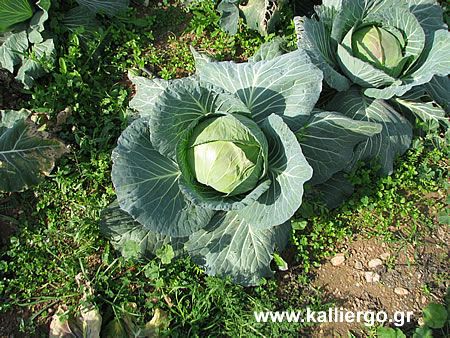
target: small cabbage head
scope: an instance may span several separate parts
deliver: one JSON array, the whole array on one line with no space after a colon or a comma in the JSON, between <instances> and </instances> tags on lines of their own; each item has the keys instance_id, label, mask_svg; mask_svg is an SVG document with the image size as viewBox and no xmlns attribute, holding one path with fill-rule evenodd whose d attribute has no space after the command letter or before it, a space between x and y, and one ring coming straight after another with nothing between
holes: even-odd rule
<instances>
[{"instance_id":1,"label":"small cabbage head","mask_svg":"<svg viewBox=\"0 0 450 338\"><path fill-rule=\"evenodd\" d=\"M401 73L404 64L402 63L403 57L403 53L401 44L397 37L385 29L374 25L369 25L361 28L354 32L352 39L352 47L354 55L359 58L372 64L376 67L383 70L389 75L396 76Z\"/></svg>"},{"instance_id":2,"label":"small cabbage head","mask_svg":"<svg viewBox=\"0 0 450 338\"><path fill-rule=\"evenodd\" d=\"M296 18L295 23L299 35L298 48L305 49L312 60L323 72L326 83L332 88L340 92L348 91L352 85L360 86L365 96L376 99L389 99L402 97L416 87L429 84L433 78L447 78L450 72L450 33L443 19L443 10L438 0L376 0L348 0L344 1L330 0L323 0L322 5L314 7L316 14L311 18ZM437 93L442 85L438 85L426 95L425 103L432 99L438 102L444 101ZM411 104L403 107L422 118L429 107L413 108L417 113L413 112ZM448 92L448 88L444 88L443 92ZM437 115L443 116L442 111Z\"/></svg>"},{"instance_id":3,"label":"small cabbage head","mask_svg":"<svg viewBox=\"0 0 450 338\"><path fill-rule=\"evenodd\" d=\"M217 191L231 196L245 193L255 188L259 180L264 173L264 158L263 149L268 149L260 145L267 142L264 135L255 122L241 115L223 115L218 117L211 117L198 124L193 130L188 147L188 164L192 173L198 182L212 188Z\"/></svg>"}]
</instances>

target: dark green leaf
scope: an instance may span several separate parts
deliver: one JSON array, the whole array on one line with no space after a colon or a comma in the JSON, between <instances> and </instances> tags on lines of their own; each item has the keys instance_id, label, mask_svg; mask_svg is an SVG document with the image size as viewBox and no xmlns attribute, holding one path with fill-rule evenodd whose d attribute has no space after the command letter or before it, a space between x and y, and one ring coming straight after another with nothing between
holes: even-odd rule
<instances>
[{"instance_id":1,"label":"dark green leaf","mask_svg":"<svg viewBox=\"0 0 450 338\"><path fill-rule=\"evenodd\" d=\"M380 100L375 100L362 95L359 90L354 88L344 93L338 94L330 103L328 107L341 113L355 120L374 122L383 125L381 133L375 135L357 146L352 164L360 160L370 160L377 159L381 165L381 174L387 175L392 173L393 169L393 164L396 157L403 154L409 148L412 137L412 127L408 121L394 110L386 101Z\"/></svg>"},{"instance_id":2,"label":"dark green leaf","mask_svg":"<svg viewBox=\"0 0 450 338\"><path fill-rule=\"evenodd\" d=\"M356 145L381 132L382 128L381 124L351 119L342 114L333 112L316 112L310 119L303 128L295 133L301 145L304 154L308 162L313 167L313 176L310 182L312 184L319 184L324 182L331 178L331 176L347 167L350 163L354 153L354 149Z\"/></svg>"},{"instance_id":3,"label":"dark green leaf","mask_svg":"<svg viewBox=\"0 0 450 338\"><path fill-rule=\"evenodd\" d=\"M184 197L178 185L178 179L181 174L176 163L161 154L154 148L150 139L148 120L140 119L135 121L124 131L119 139L117 148L113 152L113 161L112 178L116 191L120 207L140 223L148 230L175 237L184 237L206 226L214 212L195 205Z\"/></svg>"},{"instance_id":4,"label":"dark green leaf","mask_svg":"<svg viewBox=\"0 0 450 338\"><path fill-rule=\"evenodd\" d=\"M249 63L219 62L205 61L199 54L195 54L197 73L202 81L208 82L238 96L251 112L253 120L259 124L272 113L289 118L295 118L302 121L306 120L317 101L321 90L323 77L321 71L312 64L305 51L298 50L273 59Z\"/></svg>"},{"instance_id":5,"label":"dark green leaf","mask_svg":"<svg viewBox=\"0 0 450 338\"><path fill-rule=\"evenodd\" d=\"M126 257L133 257L140 258L152 256L156 254L157 250L170 243L175 248L177 255L183 252L183 238L174 238L147 230L139 223L132 218L128 213L122 210L116 200L103 210L100 225L100 230L102 234L108 238L116 249L121 251L122 255Z\"/></svg>"},{"instance_id":6,"label":"dark green leaf","mask_svg":"<svg viewBox=\"0 0 450 338\"><path fill-rule=\"evenodd\" d=\"M0 191L21 191L39 182L44 175L48 175L52 170L56 159L63 155L67 151L62 143L56 140L52 139L45 133L38 131L36 126L24 119L12 119L6 116L13 114L21 114L20 112L12 111L1 111L2 119L0 123Z\"/></svg>"}]
</instances>

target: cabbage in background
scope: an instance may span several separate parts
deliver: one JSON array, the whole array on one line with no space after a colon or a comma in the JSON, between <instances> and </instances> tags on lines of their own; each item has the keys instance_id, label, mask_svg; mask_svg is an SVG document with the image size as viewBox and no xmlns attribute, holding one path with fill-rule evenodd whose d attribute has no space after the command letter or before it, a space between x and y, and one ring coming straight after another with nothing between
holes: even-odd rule
<instances>
[{"instance_id":1,"label":"cabbage in background","mask_svg":"<svg viewBox=\"0 0 450 338\"><path fill-rule=\"evenodd\" d=\"M437 128L440 124L448 127L448 121L445 116L449 112L448 107L450 87L448 76L450 72L450 36L447 25L443 22L443 10L436 0L324 0L322 6L316 6L316 15L312 18L296 18L297 28L299 35L299 48L305 49L313 61L324 73L326 83L333 89L344 92L337 97L330 106L338 107L341 112L349 116L359 115L363 118L376 119L399 120L399 112L411 120L414 116L428 123L430 128ZM387 138L393 128L390 122L386 124L385 133ZM410 127L401 121L403 133L408 135ZM385 146L397 153L392 142L385 142ZM391 172L390 164L385 163L384 172ZM369 150L363 150L361 160L365 157ZM348 88L354 84L358 90ZM351 100L355 105L349 104Z\"/></svg>"}]
</instances>

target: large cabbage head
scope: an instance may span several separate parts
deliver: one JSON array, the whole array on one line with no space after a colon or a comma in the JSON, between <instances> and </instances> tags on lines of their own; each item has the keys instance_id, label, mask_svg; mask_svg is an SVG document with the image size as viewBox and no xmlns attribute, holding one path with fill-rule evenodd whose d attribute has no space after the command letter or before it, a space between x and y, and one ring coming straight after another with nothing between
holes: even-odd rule
<instances>
[{"instance_id":1,"label":"large cabbage head","mask_svg":"<svg viewBox=\"0 0 450 338\"><path fill-rule=\"evenodd\" d=\"M381 27L374 25L369 25L358 29L358 30L353 33L352 40L352 50L355 56L362 60L366 61L390 75L397 76L401 73L404 64L403 49L404 43L400 42L398 38L387 30Z\"/></svg>"},{"instance_id":2,"label":"large cabbage head","mask_svg":"<svg viewBox=\"0 0 450 338\"><path fill-rule=\"evenodd\" d=\"M364 88L364 94L370 97L381 99L388 99L402 96L414 87L428 83L435 76L446 77L450 72L450 36L446 25L443 20L443 12L436 0L324 0L322 5L316 8L316 16L311 19L305 18L300 24L300 31L299 47L307 50L309 55L323 71L326 82L333 88L339 91L347 90L353 83Z\"/></svg>"},{"instance_id":3,"label":"large cabbage head","mask_svg":"<svg viewBox=\"0 0 450 338\"><path fill-rule=\"evenodd\" d=\"M209 118L202 122L194 128L188 146L188 163L197 181L218 191L231 196L247 192L255 188L264 171L264 160L267 156L267 142L264 135L255 122L243 116L235 114Z\"/></svg>"}]
</instances>

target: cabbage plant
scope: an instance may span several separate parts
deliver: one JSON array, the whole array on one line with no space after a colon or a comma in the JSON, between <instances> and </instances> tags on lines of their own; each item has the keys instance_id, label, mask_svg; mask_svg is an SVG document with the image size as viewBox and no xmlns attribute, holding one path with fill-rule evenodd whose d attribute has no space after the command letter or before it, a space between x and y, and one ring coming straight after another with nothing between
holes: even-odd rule
<instances>
[{"instance_id":1,"label":"cabbage plant","mask_svg":"<svg viewBox=\"0 0 450 338\"><path fill-rule=\"evenodd\" d=\"M408 116L414 116L435 126L448 124L444 114L448 111L448 97L450 90L448 75L450 71L450 36L447 25L443 21L442 7L434 0L324 0L322 6L316 6L316 15L312 18L297 18L299 36L299 48L303 48L324 73L325 82L334 89L346 92L339 95L333 103L333 107L348 115L354 116L357 106L345 103L352 100L357 105L359 91L352 90L348 91L351 85L356 86L364 95L359 99L359 112L364 111L367 118L385 115L389 119L399 119L398 113ZM410 126L402 122L403 128L398 124L399 132L403 134L409 133Z\"/></svg>"},{"instance_id":2,"label":"cabbage plant","mask_svg":"<svg viewBox=\"0 0 450 338\"><path fill-rule=\"evenodd\" d=\"M274 250L282 250L290 237L290 219L301 205L305 183L318 186L325 183L350 163L356 146L379 132L381 128L377 123L357 121L335 112L314 110L322 85L322 73L302 50L274 57L270 50L264 48L248 62L239 64L231 62L217 62L194 52L197 72L195 76L171 81L132 77L137 90L130 106L138 112L138 118L123 132L113 153L112 179L118 200L105 210L101 229L126 256L144 256L170 243L177 252L186 252L211 275L229 276L236 282L246 285L254 285L263 277L272 276L270 264Z\"/></svg>"}]
</instances>

